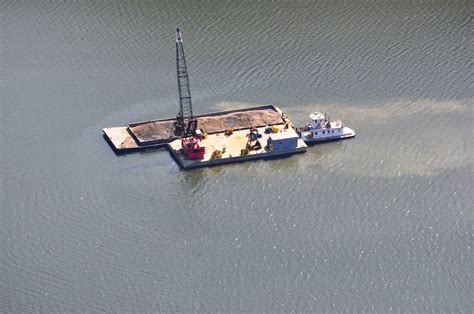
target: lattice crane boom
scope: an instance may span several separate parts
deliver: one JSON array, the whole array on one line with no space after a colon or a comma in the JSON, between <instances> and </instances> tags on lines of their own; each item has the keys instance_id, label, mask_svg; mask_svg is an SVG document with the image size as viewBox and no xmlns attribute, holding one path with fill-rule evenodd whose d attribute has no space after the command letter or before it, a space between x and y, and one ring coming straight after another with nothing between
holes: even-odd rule
<instances>
[{"instance_id":1,"label":"lattice crane boom","mask_svg":"<svg viewBox=\"0 0 474 314\"><path fill-rule=\"evenodd\" d=\"M195 132L197 125L197 121L193 118L193 113L190 86L185 57L181 32L178 27L176 34L176 53L177 75L179 102L179 111L176 120L176 129L182 132L186 135L190 135Z\"/></svg>"}]
</instances>

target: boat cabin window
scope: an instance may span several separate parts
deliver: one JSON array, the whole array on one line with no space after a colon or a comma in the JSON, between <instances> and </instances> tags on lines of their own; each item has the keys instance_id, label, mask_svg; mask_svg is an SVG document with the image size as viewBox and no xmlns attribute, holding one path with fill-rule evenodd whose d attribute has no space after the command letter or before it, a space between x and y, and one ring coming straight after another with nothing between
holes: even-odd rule
<instances>
[{"instance_id":1,"label":"boat cabin window","mask_svg":"<svg viewBox=\"0 0 474 314\"><path fill-rule=\"evenodd\" d=\"M322 131L322 134L325 134L325 131Z\"/></svg>"}]
</instances>

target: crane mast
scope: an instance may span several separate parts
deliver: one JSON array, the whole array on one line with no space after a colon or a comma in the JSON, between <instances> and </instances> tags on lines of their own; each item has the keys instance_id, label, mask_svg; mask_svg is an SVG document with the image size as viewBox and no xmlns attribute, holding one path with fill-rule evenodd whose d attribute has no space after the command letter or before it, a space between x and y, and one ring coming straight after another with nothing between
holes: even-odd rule
<instances>
[{"instance_id":1,"label":"crane mast","mask_svg":"<svg viewBox=\"0 0 474 314\"><path fill-rule=\"evenodd\" d=\"M193 116L192 104L190 86L185 57L181 33L178 27L176 34L176 53L177 75L179 102L179 111L176 118L176 123L175 127L178 133L188 136L192 135L195 133L197 126L197 120Z\"/></svg>"}]
</instances>

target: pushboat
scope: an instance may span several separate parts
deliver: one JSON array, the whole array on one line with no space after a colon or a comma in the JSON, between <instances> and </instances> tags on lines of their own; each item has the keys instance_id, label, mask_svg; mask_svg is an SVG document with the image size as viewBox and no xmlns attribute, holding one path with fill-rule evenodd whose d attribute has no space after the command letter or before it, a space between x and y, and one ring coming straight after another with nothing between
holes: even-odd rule
<instances>
[{"instance_id":1,"label":"pushboat","mask_svg":"<svg viewBox=\"0 0 474 314\"><path fill-rule=\"evenodd\" d=\"M299 128L299 133L301 138L305 143L310 144L315 144L324 142L335 141L355 137L355 131L349 127L344 125L340 120L334 121L330 121L329 116L324 115L320 112L314 112L309 115L311 121L307 123L302 127Z\"/></svg>"}]
</instances>

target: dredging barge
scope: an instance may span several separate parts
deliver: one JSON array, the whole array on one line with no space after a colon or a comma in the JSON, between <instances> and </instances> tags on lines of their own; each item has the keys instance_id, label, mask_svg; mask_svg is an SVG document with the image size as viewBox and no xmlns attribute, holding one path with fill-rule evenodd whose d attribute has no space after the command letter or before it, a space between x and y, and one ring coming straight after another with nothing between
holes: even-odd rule
<instances>
[{"instance_id":1,"label":"dredging barge","mask_svg":"<svg viewBox=\"0 0 474 314\"><path fill-rule=\"evenodd\" d=\"M127 126L103 128L104 137L116 154L121 154L135 152L153 148L167 147L174 158L183 169L188 169L249 160L275 157L302 153L307 150L307 145L298 136L299 131L282 111L278 107L271 105L217 112L195 116L201 129L205 130L208 135L202 141L207 150L203 159L188 159L183 152L180 141L181 136L175 127L176 119L172 118L133 123ZM245 148L251 129L257 129L258 133L262 135L259 140L267 145L257 150L253 150L245 155L241 155L241 150ZM275 147L271 150L267 149L269 139L284 143L279 147ZM224 151L219 158L213 158L212 154L216 151ZM272 133L266 131L269 125L273 127ZM229 130L232 130L232 134L227 134Z\"/></svg>"},{"instance_id":2,"label":"dredging barge","mask_svg":"<svg viewBox=\"0 0 474 314\"><path fill-rule=\"evenodd\" d=\"M193 115L189 79L184 54L181 32L177 29L176 38L177 76L180 108L176 118L172 118L131 123L126 126L103 128L104 137L117 154L127 153L166 146L174 158L183 169L188 169L249 160L291 155L306 152L307 146L299 136L300 132L278 107L270 105L210 113L199 115ZM188 146L193 143L199 143L200 151L198 155L192 153Z\"/></svg>"}]
</instances>

